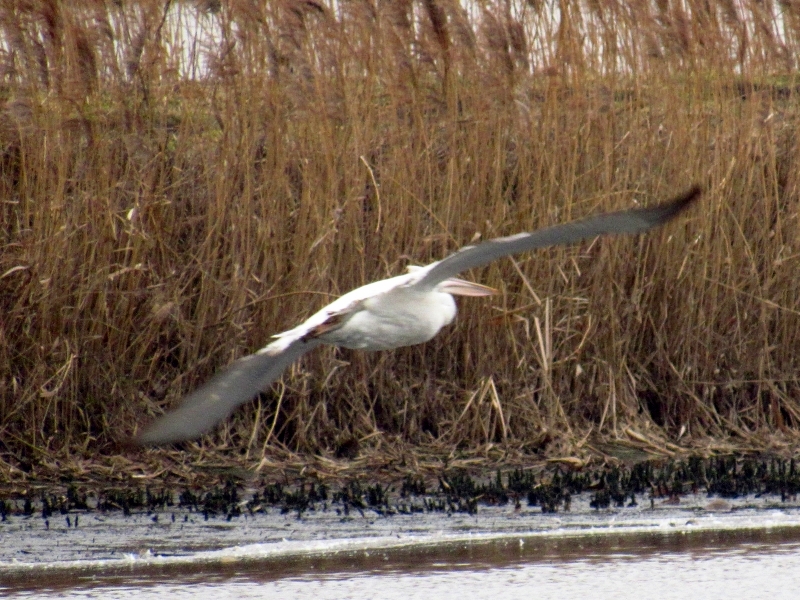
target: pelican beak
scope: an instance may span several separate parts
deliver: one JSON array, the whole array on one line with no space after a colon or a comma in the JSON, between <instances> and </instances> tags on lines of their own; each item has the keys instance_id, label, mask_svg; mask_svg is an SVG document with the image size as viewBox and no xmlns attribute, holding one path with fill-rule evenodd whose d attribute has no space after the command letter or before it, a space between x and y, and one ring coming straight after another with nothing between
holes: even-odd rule
<instances>
[{"instance_id":1,"label":"pelican beak","mask_svg":"<svg viewBox=\"0 0 800 600\"><path fill-rule=\"evenodd\" d=\"M478 297L499 294L498 290L484 285L456 278L449 278L440 283L438 287L440 291L454 295Z\"/></svg>"}]
</instances>

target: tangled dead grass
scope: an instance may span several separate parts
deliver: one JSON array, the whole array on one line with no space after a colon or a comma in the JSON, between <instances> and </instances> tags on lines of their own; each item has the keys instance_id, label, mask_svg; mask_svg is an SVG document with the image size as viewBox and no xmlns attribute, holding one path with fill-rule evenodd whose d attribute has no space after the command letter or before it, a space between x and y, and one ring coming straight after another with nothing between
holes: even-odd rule
<instances>
[{"instance_id":1,"label":"tangled dead grass","mask_svg":"<svg viewBox=\"0 0 800 600\"><path fill-rule=\"evenodd\" d=\"M0 476L11 480L85 469L149 477L170 469L187 477L185 455L169 449L119 457L115 444L233 359L252 351L344 291L437 259L475 238L488 238L660 199L698 180L707 193L689 217L647 237L592 242L497 262L471 276L504 292L496 301L462 301L457 325L423 346L372 354L327 349L305 357L256 402L192 448L192 464L270 465L304 463L326 470L449 461L587 460L619 445L663 454L753 449L795 455L800 420L798 258L798 113L796 71L800 16L793 4L781 4L779 20L764 3L472 2L339 2L335 8L318 1L100 4L78 7L42 0L0 8Z\"/></svg>"}]
</instances>

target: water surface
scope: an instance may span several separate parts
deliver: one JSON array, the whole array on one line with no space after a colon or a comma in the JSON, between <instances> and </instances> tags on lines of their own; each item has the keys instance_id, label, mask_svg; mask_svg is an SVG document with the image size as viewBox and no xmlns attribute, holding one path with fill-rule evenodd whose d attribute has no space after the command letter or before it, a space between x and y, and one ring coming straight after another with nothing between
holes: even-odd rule
<instances>
[{"instance_id":1,"label":"water surface","mask_svg":"<svg viewBox=\"0 0 800 600\"><path fill-rule=\"evenodd\" d=\"M0 592L10 598L185 598L219 600L226 598L381 598L385 600L416 598L560 598L720 598L797 598L800 587L800 508L760 497L715 504L701 495L679 507L663 505L592 511L577 498L572 512L553 515L510 507L482 507L477 515L432 514L386 517L367 514L344 518L335 512L301 515L274 513L237 521L205 520L196 515L151 515L82 517L78 529L53 521L46 529L38 519L15 519L0 525Z\"/></svg>"}]
</instances>

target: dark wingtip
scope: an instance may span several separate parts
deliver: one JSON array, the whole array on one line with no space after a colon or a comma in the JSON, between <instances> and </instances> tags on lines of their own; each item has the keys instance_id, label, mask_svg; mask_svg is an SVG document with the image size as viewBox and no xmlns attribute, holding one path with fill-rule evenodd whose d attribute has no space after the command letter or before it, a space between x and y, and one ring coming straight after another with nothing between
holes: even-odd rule
<instances>
[{"instance_id":1,"label":"dark wingtip","mask_svg":"<svg viewBox=\"0 0 800 600\"><path fill-rule=\"evenodd\" d=\"M138 435L125 440L125 443L128 448L142 448L154 446L159 445L154 442L148 441L147 439L143 439L142 435Z\"/></svg>"},{"instance_id":2,"label":"dark wingtip","mask_svg":"<svg viewBox=\"0 0 800 600\"><path fill-rule=\"evenodd\" d=\"M137 437L125 437L127 438L120 439L116 441L116 445L118 450L123 451L131 451L140 450L143 446L139 441Z\"/></svg>"},{"instance_id":3,"label":"dark wingtip","mask_svg":"<svg viewBox=\"0 0 800 600\"><path fill-rule=\"evenodd\" d=\"M152 445L147 441L143 439L142 432L137 434L120 439L116 442L119 448L123 450L131 450L140 449Z\"/></svg>"},{"instance_id":4,"label":"dark wingtip","mask_svg":"<svg viewBox=\"0 0 800 600\"><path fill-rule=\"evenodd\" d=\"M695 183L692 187L677 197L661 205L664 211L662 216L663 220L669 220L675 217L685 210L695 202L701 196L703 191L702 186Z\"/></svg>"},{"instance_id":5,"label":"dark wingtip","mask_svg":"<svg viewBox=\"0 0 800 600\"><path fill-rule=\"evenodd\" d=\"M179 445L187 440L187 436L183 435L178 435L174 433L170 434L159 433L150 425L143 431L137 435L129 439L129 444L133 447L143 448L173 445Z\"/></svg>"},{"instance_id":6,"label":"dark wingtip","mask_svg":"<svg viewBox=\"0 0 800 600\"><path fill-rule=\"evenodd\" d=\"M180 449L184 446L189 439L188 436L178 435L154 435L149 426L142 432L132 437L129 437L119 442L120 446L127 450L162 447L163 446L173 446Z\"/></svg>"},{"instance_id":7,"label":"dark wingtip","mask_svg":"<svg viewBox=\"0 0 800 600\"><path fill-rule=\"evenodd\" d=\"M135 434L124 439L120 442L126 449L140 449L150 447L155 447L174 443L170 436L158 435L158 429L156 425L162 422L171 413L168 413L148 423L144 428L140 428Z\"/></svg>"}]
</instances>

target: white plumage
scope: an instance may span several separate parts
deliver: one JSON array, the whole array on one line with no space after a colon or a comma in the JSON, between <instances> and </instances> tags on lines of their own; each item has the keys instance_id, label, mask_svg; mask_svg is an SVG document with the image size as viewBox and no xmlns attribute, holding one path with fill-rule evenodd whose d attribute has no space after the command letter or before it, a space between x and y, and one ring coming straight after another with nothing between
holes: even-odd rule
<instances>
[{"instance_id":1,"label":"white plumage","mask_svg":"<svg viewBox=\"0 0 800 600\"><path fill-rule=\"evenodd\" d=\"M457 313L453 295L483 296L495 293L492 288L455 278L446 279L429 290L421 290L417 284L436 263L425 267L410 266L409 273L362 286L342 296L313 315L296 328L274 335L276 340L257 353L278 354L297 340L312 337L328 344L363 350L386 350L426 342L436 335L441 328L451 323Z\"/></svg>"}]
</instances>

